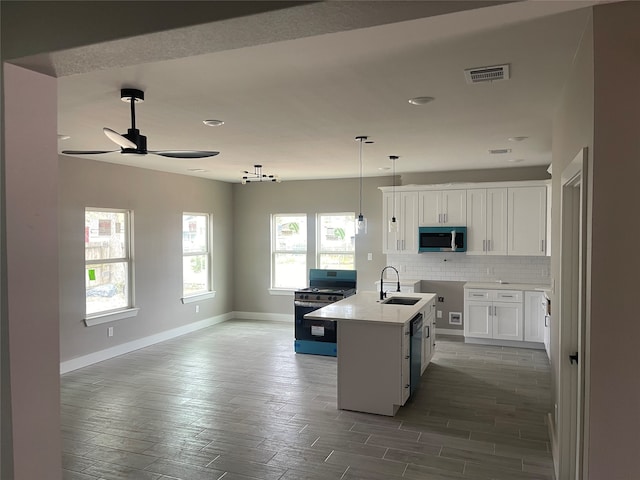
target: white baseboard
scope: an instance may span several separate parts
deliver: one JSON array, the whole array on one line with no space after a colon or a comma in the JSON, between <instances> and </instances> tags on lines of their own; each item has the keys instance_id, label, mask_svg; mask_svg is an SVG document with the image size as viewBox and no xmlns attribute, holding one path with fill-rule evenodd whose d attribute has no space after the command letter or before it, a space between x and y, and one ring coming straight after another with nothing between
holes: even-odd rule
<instances>
[{"instance_id":1,"label":"white baseboard","mask_svg":"<svg viewBox=\"0 0 640 480\"><path fill-rule=\"evenodd\" d=\"M229 313L209 318L180 327L172 329L109 348L71 359L60 363L60 373L62 374L112 358L155 344L223 322L235 318L234 312Z\"/></svg>"},{"instance_id":2,"label":"white baseboard","mask_svg":"<svg viewBox=\"0 0 640 480\"><path fill-rule=\"evenodd\" d=\"M237 311L233 313L235 319L244 319L257 320L272 321L294 323L294 314L263 313L253 312L241 312Z\"/></svg>"},{"instance_id":3,"label":"white baseboard","mask_svg":"<svg viewBox=\"0 0 640 480\"><path fill-rule=\"evenodd\" d=\"M499 346L511 347L518 348L526 348L533 349L544 350L544 344L542 343L523 341L517 341L483 338L465 337L465 343Z\"/></svg>"},{"instance_id":4,"label":"white baseboard","mask_svg":"<svg viewBox=\"0 0 640 480\"><path fill-rule=\"evenodd\" d=\"M435 329L436 335L445 335L464 336L464 330L460 329L451 329L441 328L437 328Z\"/></svg>"}]
</instances>

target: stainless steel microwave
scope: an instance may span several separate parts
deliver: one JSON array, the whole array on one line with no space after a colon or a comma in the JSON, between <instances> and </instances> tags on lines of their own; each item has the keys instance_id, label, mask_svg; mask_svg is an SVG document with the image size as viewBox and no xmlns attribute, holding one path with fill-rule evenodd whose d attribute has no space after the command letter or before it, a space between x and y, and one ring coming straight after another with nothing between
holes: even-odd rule
<instances>
[{"instance_id":1,"label":"stainless steel microwave","mask_svg":"<svg viewBox=\"0 0 640 480\"><path fill-rule=\"evenodd\" d=\"M467 245L466 244L467 228L463 226L439 227L419 227L419 232L418 236L419 244L419 252L466 252Z\"/></svg>"}]
</instances>

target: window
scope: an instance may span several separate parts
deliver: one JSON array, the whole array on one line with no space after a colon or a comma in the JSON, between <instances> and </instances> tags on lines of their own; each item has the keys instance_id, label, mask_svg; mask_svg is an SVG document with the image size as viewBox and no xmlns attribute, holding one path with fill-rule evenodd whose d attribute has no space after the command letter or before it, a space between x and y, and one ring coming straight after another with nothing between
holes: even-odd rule
<instances>
[{"instance_id":1,"label":"window","mask_svg":"<svg viewBox=\"0 0 640 480\"><path fill-rule=\"evenodd\" d=\"M132 294L131 290L132 268L130 241L130 234L131 212L124 210L86 208L85 213L85 260L86 314L90 316L132 308Z\"/></svg>"},{"instance_id":2,"label":"window","mask_svg":"<svg viewBox=\"0 0 640 480\"><path fill-rule=\"evenodd\" d=\"M307 285L307 268L306 264L307 248L307 220L305 214L273 214L272 219L272 288L300 288Z\"/></svg>"},{"instance_id":3,"label":"window","mask_svg":"<svg viewBox=\"0 0 640 480\"><path fill-rule=\"evenodd\" d=\"M183 213L182 239L183 247L183 297L203 294L211 291L210 225L210 215L198 213Z\"/></svg>"},{"instance_id":4,"label":"window","mask_svg":"<svg viewBox=\"0 0 640 480\"><path fill-rule=\"evenodd\" d=\"M319 269L335 269L348 270L355 269L355 226L354 219L355 213L318 214L317 221L318 224L317 229L318 234L317 249L317 264Z\"/></svg>"}]
</instances>

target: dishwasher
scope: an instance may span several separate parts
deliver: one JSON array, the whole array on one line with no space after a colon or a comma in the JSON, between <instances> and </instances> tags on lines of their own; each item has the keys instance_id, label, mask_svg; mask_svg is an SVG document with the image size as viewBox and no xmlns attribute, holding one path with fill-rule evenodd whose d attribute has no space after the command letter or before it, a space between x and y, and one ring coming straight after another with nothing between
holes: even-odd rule
<instances>
[{"instance_id":1,"label":"dishwasher","mask_svg":"<svg viewBox=\"0 0 640 480\"><path fill-rule=\"evenodd\" d=\"M418 313L410 322L410 396L414 394L419 385L421 376L422 350L423 330L423 317L422 313Z\"/></svg>"}]
</instances>

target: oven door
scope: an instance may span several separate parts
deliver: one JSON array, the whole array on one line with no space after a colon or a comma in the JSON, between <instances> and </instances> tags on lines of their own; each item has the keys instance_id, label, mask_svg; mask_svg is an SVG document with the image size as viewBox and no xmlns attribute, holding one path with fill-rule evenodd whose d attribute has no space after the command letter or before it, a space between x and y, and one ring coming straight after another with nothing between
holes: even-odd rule
<instances>
[{"instance_id":1,"label":"oven door","mask_svg":"<svg viewBox=\"0 0 640 480\"><path fill-rule=\"evenodd\" d=\"M336 326L336 322L329 320L313 320L305 319L304 315L327 305L326 303L319 303L295 301L294 305L295 321L295 340L302 340L337 343Z\"/></svg>"}]
</instances>

